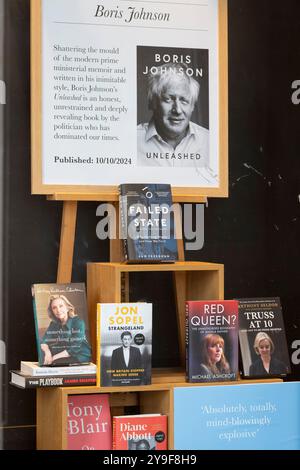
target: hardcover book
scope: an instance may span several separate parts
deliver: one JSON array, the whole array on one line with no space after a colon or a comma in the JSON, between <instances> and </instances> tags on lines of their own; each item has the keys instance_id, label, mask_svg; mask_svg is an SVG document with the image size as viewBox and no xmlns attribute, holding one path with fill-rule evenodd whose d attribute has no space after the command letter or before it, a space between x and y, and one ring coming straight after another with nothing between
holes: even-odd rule
<instances>
[{"instance_id":1,"label":"hardcover book","mask_svg":"<svg viewBox=\"0 0 300 470\"><path fill-rule=\"evenodd\" d=\"M86 386L96 386L96 374L65 375L57 375L49 376L51 375L39 376L31 376L23 374L21 371L11 371L11 384L21 388L27 388L50 387L63 387Z\"/></svg>"},{"instance_id":2,"label":"hardcover book","mask_svg":"<svg viewBox=\"0 0 300 470\"><path fill-rule=\"evenodd\" d=\"M242 364L242 376L249 377L284 376L291 372L290 363L280 299L277 297L273 298L264 298L238 299L239 305L239 335Z\"/></svg>"},{"instance_id":3,"label":"hardcover book","mask_svg":"<svg viewBox=\"0 0 300 470\"><path fill-rule=\"evenodd\" d=\"M75 284L33 284L32 289L33 303L36 333L38 352L38 360L40 366L65 366L85 364L89 364L92 356L89 335L89 326L88 319L85 286L82 282Z\"/></svg>"},{"instance_id":4,"label":"hardcover book","mask_svg":"<svg viewBox=\"0 0 300 470\"><path fill-rule=\"evenodd\" d=\"M152 336L152 304L146 303L114 303L110 304L97 304L97 337L99 373L98 374L98 385L103 386L113 386L146 385L151 383Z\"/></svg>"},{"instance_id":5,"label":"hardcover book","mask_svg":"<svg viewBox=\"0 0 300 470\"><path fill-rule=\"evenodd\" d=\"M68 426L68 450L108 450L112 449L112 431L109 398L109 394L87 394L85 395L68 395L68 402L67 414Z\"/></svg>"},{"instance_id":6,"label":"hardcover book","mask_svg":"<svg viewBox=\"0 0 300 470\"><path fill-rule=\"evenodd\" d=\"M129 262L145 262L149 263L162 262L173 262L178 259L177 244L174 231L174 214L172 210L172 201L171 186L167 184L151 184L147 185L139 184L123 184L119 186L120 196L120 217L121 237L123 241L125 260Z\"/></svg>"},{"instance_id":7,"label":"hardcover book","mask_svg":"<svg viewBox=\"0 0 300 470\"><path fill-rule=\"evenodd\" d=\"M113 450L130 450L134 451L141 450L167 450L167 416L158 414L154 414L142 415L115 416L113 419Z\"/></svg>"},{"instance_id":8,"label":"hardcover book","mask_svg":"<svg viewBox=\"0 0 300 470\"><path fill-rule=\"evenodd\" d=\"M238 305L237 301L231 300L225 301L190 301L186 302L186 374L188 382L213 382L232 381L237 380L238 368Z\"/></svg>"},{"instance_id":9,"label":"hardcover book","mask_svg":"<svg viewBox=\"0 0 300 470\"><path fill-rule=\"evenodd\" d=\"M57 367L53 366L51 367L41 366L36 362L25 361L21 361L21 371L24 375L37 376L43 376L48 375L52 376L59 375L86 375L91 374L95 375L97 370L96 364L91 363L87 365L71 366L63 366Z\"/></svg>"}]
</instances>

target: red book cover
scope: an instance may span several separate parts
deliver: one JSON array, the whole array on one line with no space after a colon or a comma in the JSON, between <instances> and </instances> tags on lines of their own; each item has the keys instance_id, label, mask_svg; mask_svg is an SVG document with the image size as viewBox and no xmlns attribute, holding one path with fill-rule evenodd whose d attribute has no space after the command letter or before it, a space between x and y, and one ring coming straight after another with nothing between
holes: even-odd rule
<instances>
[{"instance_id":1,"label":"red book cover","mask_svg":"<svg viewBox=\"0 0 300 470\"><path fill-rule=\"evenodd\" d=\"M112 434L111 419L109 401L109 394L95 394L91 395L87 394L85 395L72 395L68 396L68 408L67 412L68 424L68 450L110 450L112 447Z\"/></svg>"},{"instance_id":2,"label":"red book cover","mask_svg":"<svg viewBox=\"0 0 300 470\"><path fill-rule=\"evenodd\" d=\"M186 302L186 357L187 365L186 370L187 380L190 382L217 382L237 380L238 372L238 302L233 300L225 301L190 301Z\"/></svg>"},{"instance_id":3,"label":"red book cover","mask_svg":"<svg viewBox=\"0 0 300 470\"><path fill-rule=\"evenodd\" d=\"M167 416L156 414L151 415L139 415L117 416L113 418L113 450L167 450Z\"/></svg>"}]
</instances>

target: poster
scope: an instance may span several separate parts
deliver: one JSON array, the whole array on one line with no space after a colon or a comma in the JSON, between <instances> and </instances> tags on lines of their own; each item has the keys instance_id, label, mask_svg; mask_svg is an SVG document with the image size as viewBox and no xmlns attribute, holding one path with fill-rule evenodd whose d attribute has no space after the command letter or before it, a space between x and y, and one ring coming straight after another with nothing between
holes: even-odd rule
<instances>
[{"instance_id":1,"label":"poster","mask_svg":"<svg viewBox=\"0 0 300 470\"><path fill-rule=\"evenodd\" d=\"M33 17L36 21L36 7L40 13L40 51L40 62L34 67L32 93L41 95L33 98L39 105L33 107L33 146L33 159L39 158L39 163L33 162L33 193L49 193L53 190L85 187L116 186L122 183L166 183L176 187L195 187L200 194L225 195L227 190L226 159L226 135L223 148L224 158L220 156L220 120L219 7L227 0L216 0L154 1L33 0ZM41 138L36 140L39 125ZM226 119L226 110L221 117Z\"/></svg>"}]
</instances>

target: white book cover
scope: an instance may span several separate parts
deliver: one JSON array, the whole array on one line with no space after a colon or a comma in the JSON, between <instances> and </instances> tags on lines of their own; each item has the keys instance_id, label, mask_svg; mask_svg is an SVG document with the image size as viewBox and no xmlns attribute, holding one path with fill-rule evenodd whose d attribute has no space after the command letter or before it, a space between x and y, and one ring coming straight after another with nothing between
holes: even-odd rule
<instances>
[{"instance_id":1,"label":"white book cover","mask_svg":"<svg viewBox=\"0 0 300 470\"><path fill-rule=\"evenodd\" d=\"M47 375L51 376L58 375L75 375L83 374L81 375L91 374L95 374L97 369L96 365L92 363L88 365L76 366L44 367L39 366L38 362L21 361L21 372L26 375L35 376L43 376Z\"/></svg>"}]
</instances>

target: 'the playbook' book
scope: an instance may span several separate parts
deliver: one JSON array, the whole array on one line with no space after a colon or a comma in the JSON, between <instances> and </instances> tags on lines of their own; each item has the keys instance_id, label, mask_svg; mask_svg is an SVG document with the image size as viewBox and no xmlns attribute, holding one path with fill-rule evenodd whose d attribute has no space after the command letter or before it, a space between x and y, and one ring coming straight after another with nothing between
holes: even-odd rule
<instances>
[{"instance_id":1,"label":"'the playbook' book","mask_svg":"<svg viewBox=\"0 0 300 470\"><path fill-rule=\"evenodd\" d=\"M238 303L232 299L225 301L190 301L186 302L186 374L188 382L203 382L232 381L237 380L238 366Z\"/></svg>"},{"instance_id":2,"label":"'the playbook' book","mask_svg":"<svg viewBox=\"0 0 300 470\"><path fill-rule=\"evenodd\" d=\"M68 366L82 364L89 364L92 357L89 336L89 330L85 286L82 282L72 284L33 284L32 291L39 364L41 366Z\"/></svg>"},{"instance_id":3,"label":"'the playbook' book","mask_svg":"<svg viewBox=\"0 0 300 470\"><path fill-rule=\"evenodd\" d=\"M120 196L120 206L121 230L124 248L125 259L129 262L173 262L178 259L177 244L174 232L174 215L171 209L172 205L171 185L166 184L123 184L119 186Z\"/></svg>"},{"instance_id":4,"label":"'the playbook' book","mask_svg":"<svg viewBox=\"0 0 300 470\"><path fill-rule=\"evenodd\" d=\"M279 297L273 298L260 298L238 299L239 305L239 336L242 361L242 373L244 377L249 377L284 376L290 373L290 363L286 338L284 326L282 310Z\"/></svg>"},{"instance_id":5,"label":"'the playbook' book","mask_svg":"<svg viewBox=\"0 0 300 470\"><path fill-rule=\"evenodd\" d=\"M103 386L124 386L147 385L151 383L152 334L152 304L148 303L114 303L110 304L97 304L97 330L98 364L100 368L98 375L98 385Z\"/></svg>"}]
</instances>

